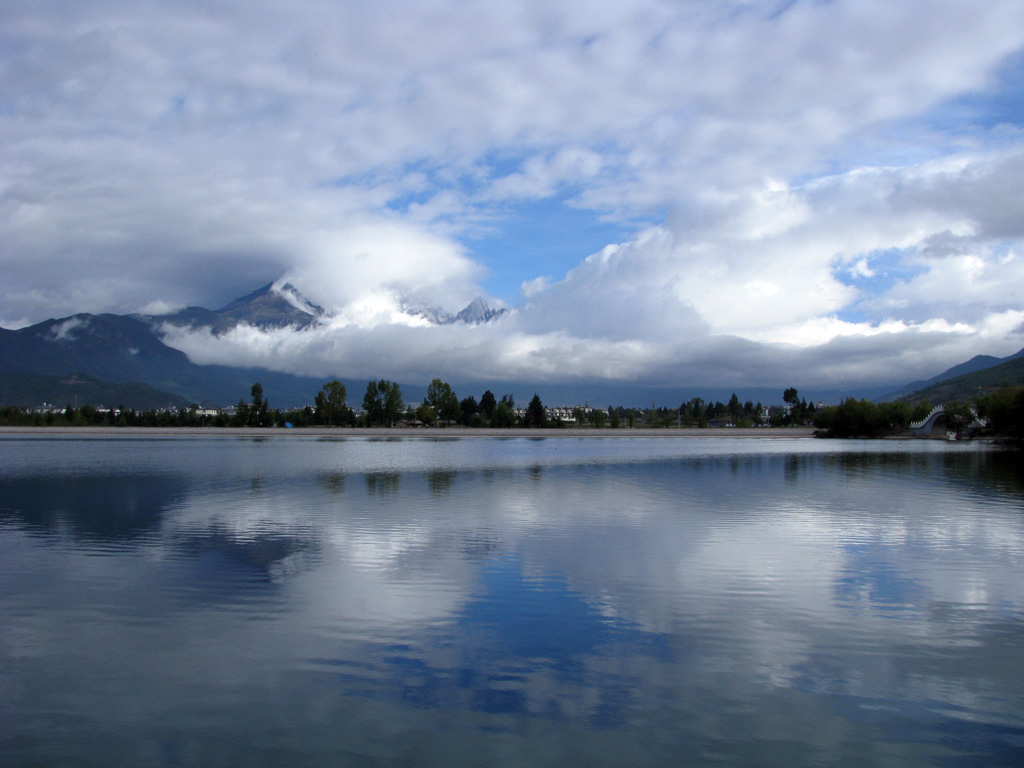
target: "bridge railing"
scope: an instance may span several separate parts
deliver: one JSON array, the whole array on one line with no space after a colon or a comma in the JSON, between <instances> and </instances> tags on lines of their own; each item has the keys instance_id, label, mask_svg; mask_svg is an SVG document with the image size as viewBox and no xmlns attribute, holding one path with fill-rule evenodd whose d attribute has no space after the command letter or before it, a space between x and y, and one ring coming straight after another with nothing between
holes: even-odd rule
<instances>
[{"instance_id":1,"label":"bridge railing","mask_svg":"<svg viewBox=\"0 0 1024 768\"><path fill-rule=\"evenodd\" d=\"M944 406L939 405L934 407L924 419L916 422L912 422L908 427L912 430L918 430L922 428L927 424L930 426L938 416L945 412Z\"/></svg>"}]
</instances>

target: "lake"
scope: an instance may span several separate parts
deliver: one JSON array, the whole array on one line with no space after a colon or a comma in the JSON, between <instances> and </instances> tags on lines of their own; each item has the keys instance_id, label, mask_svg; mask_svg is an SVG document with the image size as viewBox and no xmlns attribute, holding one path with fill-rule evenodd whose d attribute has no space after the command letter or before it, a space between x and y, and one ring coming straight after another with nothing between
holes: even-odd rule
<instances>
[{"instance_id":1,"label":"lake","mask_svg":"<svg viewBox=\"0 0 1024 768\"><path fill-rule=\"evenodd\" d=\"M58 436L39 431L0 438L0 766L19 766L1024 766L1024 473L1021 455L978 443L640 438L460 439L195 436Z\"/></svg>"}]
</instances>

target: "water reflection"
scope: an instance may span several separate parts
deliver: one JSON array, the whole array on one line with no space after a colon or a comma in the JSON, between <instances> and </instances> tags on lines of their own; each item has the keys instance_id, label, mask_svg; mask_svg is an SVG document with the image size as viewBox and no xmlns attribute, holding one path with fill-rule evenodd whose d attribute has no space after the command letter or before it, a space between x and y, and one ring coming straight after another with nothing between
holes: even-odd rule
<instances>
[{"instance_id":1,"label":"water reflection","mask_svg":"<svg viewBox=\"0 0 1024 768\"><path fill-rule=\"evenodd\" d=\"M66 534L78 540L132 541L158 531L164 513L187 498L189 487L188 478L165 474L128 475L117 473L108 473L100 476L77 476L69 478L57 478L41 475L6 478L0 484L0 520L40 533L55 535Z\"/></svg>"},{"instance_id":2,"label":"water reflection","mask_svg":"<svg viewBox=\"0 0 1024 768\"><path fill-rule=\"evenodd\" d=\"M0 471L0 662L10 683L0 687L0 752L9 764L96 762L169 765L199 754L213 765L278 760L297 765L338 762L480 764L704 764L1017 764L1024 748L1024 657L1018 640L1024 625L1024 522L1019 465L1004 454L805 449L722 451L716 443L700 443L679 457L612 444L608 461L597 461L593 444L501 441L515 460L480 461L493 444L445 440L425 446L393 441L280 442L189 445L175 462L140 449L51 477L21 457ZM70 718L59 731L44 726L58 709Z\"/></svg>"},{"instance_id":3,"label":"water reflection","mask_svg":"<svg viewBox=\"0 0 1024 768\"><path fill-rule=\"evenodd\" d=\"M400 489L401 481L401 475L397 472L389 472L385 473L370 473L365 476L367 492L371 495L387 496L395 493Z\"/></svg>"},{"instance_id":4,"label":"water reflection","mask_svg":"<svg viewBox=\"0 0 1024 768\"><path fill-rule=\"evenodd\" d=\"M456 475L456 471L433 471L428 474L428 485L431 493L436 496L443 496L450 492L454 483Z\"/></svg>"},{"instance_id":5,"label":"water reflection","mask_svg":"<svg viewBox=\"0 0 1024 768\"><path fill-rule=\"evenodd\" d=\"M345 473L338 471L331 471L329 472L322 472L317 475L317 482L330 493L335 495L344 493L346 489L346 477Z\"/></svg>"}]
</instances>

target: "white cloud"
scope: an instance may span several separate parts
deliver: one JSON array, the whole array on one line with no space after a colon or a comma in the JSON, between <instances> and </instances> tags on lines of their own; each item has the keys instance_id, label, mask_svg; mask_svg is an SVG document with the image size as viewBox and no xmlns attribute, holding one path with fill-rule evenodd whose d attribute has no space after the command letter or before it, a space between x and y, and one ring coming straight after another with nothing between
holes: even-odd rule
<instances>
[{"instance_id":1,"label":"white cloud","mask_svg":"<svg viewBox=\"0 0 1024 768\"><path fill-rule=\"evenodd\" d=\"M75 338L79 329L87 329L89 325L85 318L77 317L72 317L52 327L49 339L53 341L71 340Z\"/></svg>"},{"instance_id":2,"label":"white cloud","mask_svg":"<svg viewBox=\"0 0 1024 768\"><path fill-rule=\"evenodd\" d=\"M316 302L363 314L368 307L380 307L380 294L390 294L422 304L449 302L461 306L470 301L477 292L476 281L483 270L464 255L461 248L449 239L435 236L420 227L393 220L378 220L349 226L342 232L324 232L305 234L303 249L284 277L303 288L303 292Z\"/></svg>"},{"instance_id":3,"label":"white cloud","mask_svg":"<svg viewBox=\"0 0 1024 768\"><path fill-rule=\"evenodd\" d=\"M1018 125L994 126L983 108L958 97L998 100L1001 70L1024 50L1024 6L1013 0L976 4L947 0L902 4L873 1L666 4L652 0L592 3L229 3L207 8L176 2L128 7L113 1L74 6L44 0L30 5L2 3L0 133L0 326L86 311L128 311L194 304L216 306L272 280L286 279L336 314L332 326L297 336L243 330L222 339L171 334L199 361L263 362L304 372L353 370L375 375L490 377L757 380L774 372L773 356L810 378L876 377L886 364L939 369L973 344L996 354L1019 346L1024 208L1024 146ZM526 202L583 209L619 222L644 221L634 234L574 264L559 259L504 289L524 297L516 313L494 328L423 328L402 302L458 309L492 283L466 247L502 225ZM854 356L846 364L832 357L842 348Z\"/></svg>"}]
</instances>

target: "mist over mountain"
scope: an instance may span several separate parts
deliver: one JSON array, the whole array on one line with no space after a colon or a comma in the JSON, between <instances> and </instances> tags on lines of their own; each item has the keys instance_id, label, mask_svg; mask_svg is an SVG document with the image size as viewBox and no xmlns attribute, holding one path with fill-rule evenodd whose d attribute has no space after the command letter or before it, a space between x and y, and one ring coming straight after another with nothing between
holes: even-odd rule
<instances>
[{"instance_id":1,"label":"mist over mountain","mask_svg":"<svg viewBox=\"0 0 1024 768\"><path fill-rule=\"evenodd\" d=\"M26 388L31 381L27 376L65 377L80 373L97 381L117 384L140 383L191 402L220 406L230 405L247 396L252 383L260 380L268 397L273 397L277 406L300 405L309 402L322 384L321 380L255 368L193 364L186 354L163 343L151 322L132 316L78 314L67 318L50 320L18 330L0 329L0 372L10 381L17 380L17 404L29 405L46 400L53 383L49 382L33 398ZM178 401L172 397L167 405L177 405Z\"/></svg>"},{"instance_id":2,"label":"mist over mountain","mask_svg":"<svg viewBox=\"0 0 1024 768\"><path fill-rule=\"evenodd\" d=\"M450 313L440 309L431 307L418 307L408 303L402 303L401 309L412 316L422 318L434 325L449 325L457 323L476 325L489 322L501 317L510 311L506 308L491 307L482 297L477 297L463 309L456 313Z\"/></svg>"},{"instance_id":3,"label":"mist over mountain","mask_svg":"<svg viewBox=\"0 0 1024 768\"><path fill-rule=\"evenodd\" d=\"M140 319L156 325L165 324L195 328L208 328L215 334L220 335L244 324L263 330L287 328L302 330L330 321L332 313L310 300L288 281L282 284L271 282L248 294L234 300L217 310L211 310L201 307L190 307L171 313L156 315L138 315ZM452 313L438 308L417 306L409 302L400 303L401 309L412 317L421 318L433 325L449 325L457 323L476 325L489 322L505 315L509 310L505 308L493 307L482 297L477 297L462 310Z\"/></svg>"},{"instance_id":4,"label":"mist over mountain","mask_svg":"<svg viewBox=\"0 0 1024 768\"><path fill-rule=\"evenodd\" d=\"M249 294L232 301L220 309L212 310L200 307L188 307L177 312L160 315L139 315L141 319L153 324L165 323L178 326L207 327L218 335L244 323L263 329L290 327L298 329L308 328L327 316L325 309L308 300L289 282L277 287L271 282Z\"/></svg>"},{"instance_id":5,"label":"mist over mountain","mask_svg":"<svg viewBox=\"0 0 1024 768\"><path fill-rule=\"evenodd\" d=\"M225 407L247 396L252 383L259 380L267 396L277 408L309 404L327 377L302 376L255 366L201 365L193 363L185 353L163 342L166 326L183 327L221 335L247 325L264 331L286 329L299 334L330 320L330 314L289 283L270 283L215 310L195 306L160 315L77 314L15 330L0 329L0 394L5 404L32 405L80 395L82 402L117 400L140 407L179 406L185 401ZM456 314L439 313L430 321L438 325L487 323L508 311L492 309L483 299L478 299ZM358 399L359 382L348 380L352 399ZM409 386L406 397L422 397L421 387ZM114 385L141 384L134 390ZM343 378L342 371L330 377Z\"/></svg>"},{"instance_id":6,"label":"mist over mountain","mask_svg":"<svg viewBox=\"0 0 1024 768\"><path fill-rule=\"evenodd\" d=\"M150 389L130 392L149 404L163 397L171 405L183 400L222 407L247 396L252 383L258 380L275 407L308 405L325 381L335 377L347 384L350 403L358 405L367 379L390 378L384 365L381 370L354 371L343 355L321 375L297 375L287 370L285 359L280 368L199 360L173 345L183 338L215 340L249 332L278 344L284 355L291 344L329 342L334 317L330 311L312 301L289 282L269 283L213 311L199 306L157 315L77 314L15 330L0 329L0 373L7 384L0 394L25 406L70 391L61 382L78 375L77 392L89 381L90 391L111 398L117 390L100 386L138 384ZM726 402L734 392L742 399L767 404L780 402L782 389L776 386L679 385L656 385L595 379L575 375L568 361L563 382L524 377L448 376L433 372L415 379L399 379L406 402L417 403L425 393L427 380L438 374L447 379L461 397L480 396L488 388L498 396L510 394L523 403L537 392L547 404L577 404L675 407L693 397ZM482 332L482 343L503 343L509 331L498 320L511 315L508 309L492 307L481 297L458 312L401 305L404 318L441 329L462 330L457 338L470 338ZM796 379L786 385L798 387L802 396L816 402L838 402L845 397L890 399L972 371L983 370L1024 355L1024 350L1007 358L979 355L926 381L914 382L898 389L894 383L846 389L806 386ZM388 346L386 334L377 349L383 364L400 350ZM380 330L368 329L366 344L373 344Z\"/></svg>"}]
</instances>

